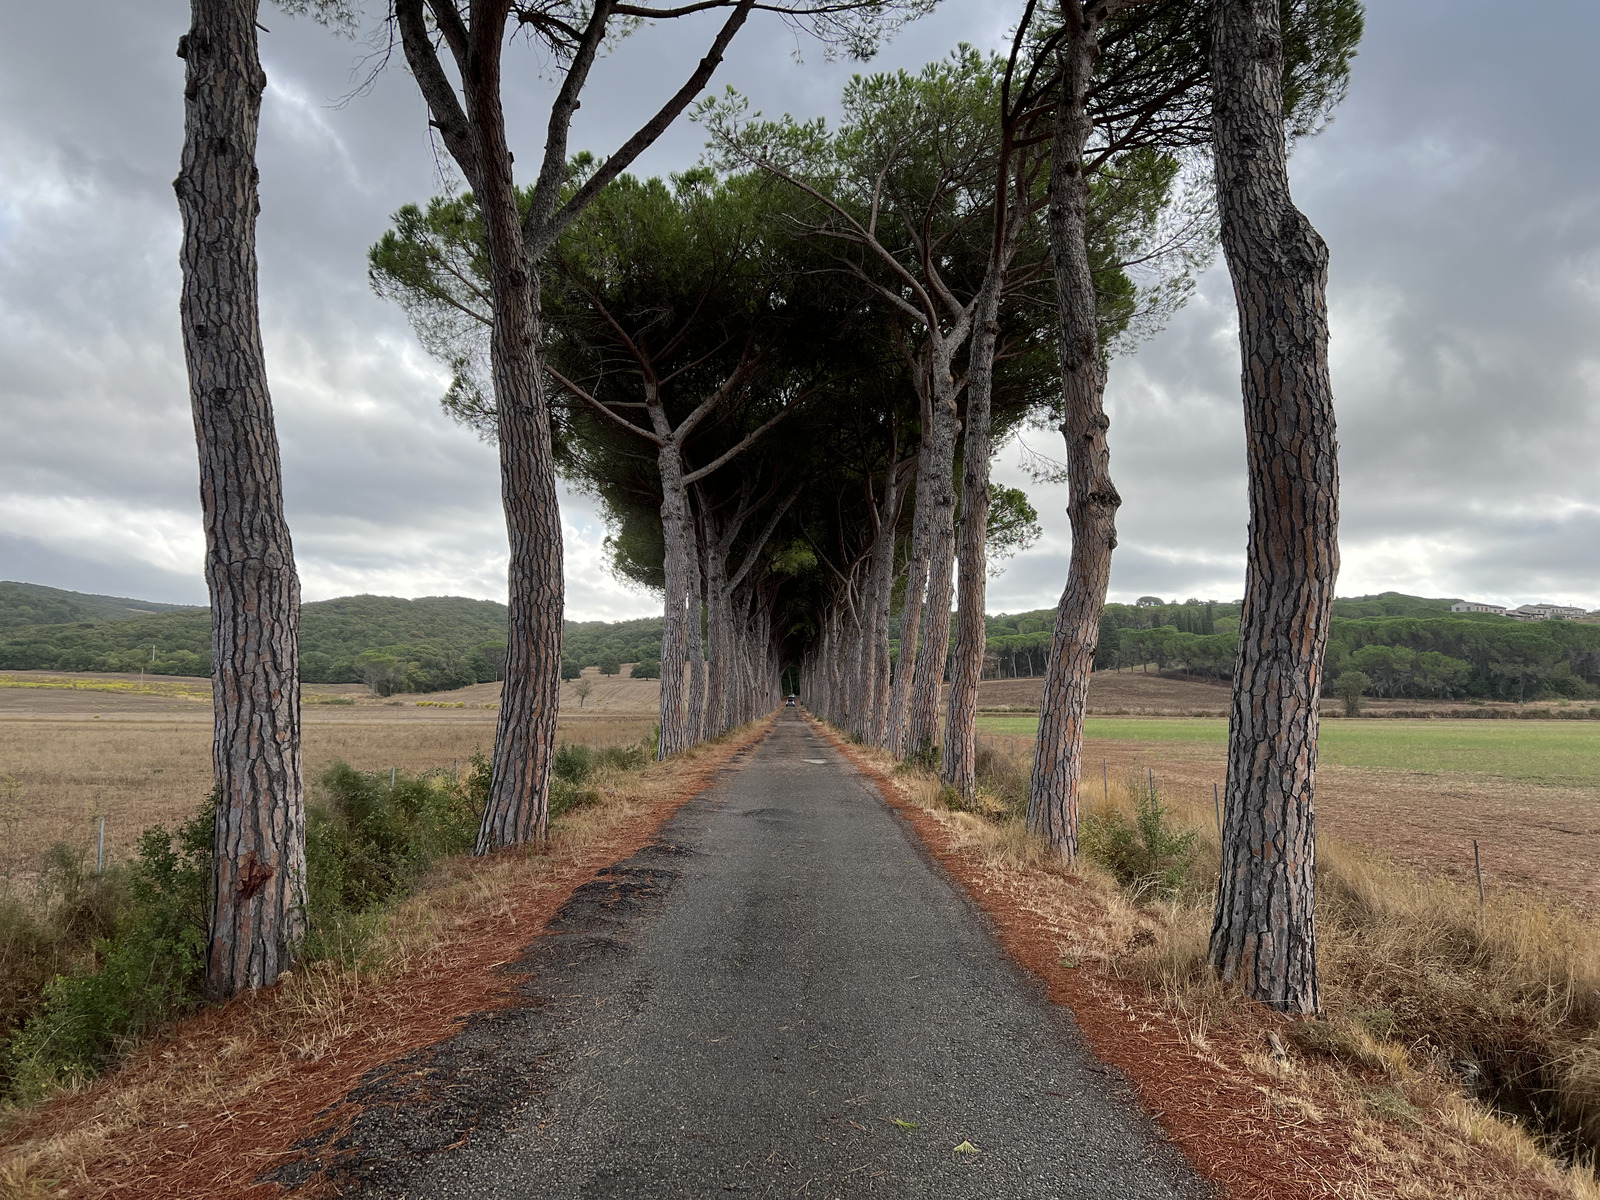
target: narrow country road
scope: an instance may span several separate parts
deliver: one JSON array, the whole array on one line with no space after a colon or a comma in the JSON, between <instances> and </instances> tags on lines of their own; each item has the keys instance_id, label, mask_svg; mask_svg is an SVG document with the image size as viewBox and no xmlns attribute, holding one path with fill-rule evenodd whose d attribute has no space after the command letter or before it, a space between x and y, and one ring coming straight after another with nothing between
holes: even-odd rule
<instances>
[{"instance_id":1,"label":"narrow country road","mask_svg":"<svg viewBox=\"0 0 1600 1200\"><path fill-rule=\"evenodd\" d=\"M355 1176L364 1192L431 1200L497 1197L999 1197L1177 1197L1209 1194L1113 1075L1089 1056L1071 1022L1000 950L981 915L943 874L869 784L791 709L770 735L664 828L657 843L581 888L523 964L535 1002L510 1017L475 1026L424 1064L433 1104L372 1108L382 1115L346 1132L345 1148L360 1147Z\"/></svg>"}]
</instances>

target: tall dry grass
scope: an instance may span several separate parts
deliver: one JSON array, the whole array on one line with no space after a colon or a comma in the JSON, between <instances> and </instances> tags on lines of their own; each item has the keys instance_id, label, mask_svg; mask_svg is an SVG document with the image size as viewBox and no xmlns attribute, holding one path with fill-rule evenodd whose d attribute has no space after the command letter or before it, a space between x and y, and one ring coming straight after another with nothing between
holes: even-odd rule
<instances>
[{"instance_id":1,"label":"tall dry grass","mask_svg":"<svg viewBox=\"0 0 1600 1200\"><path fill-rule=\"evenodd\" d=\"M211 790L211 725L208 720L106 719L0 721L0 877L25 888L34 878L49 847L58 842L96 853L100 817L105 817L106 855L112 862L130 857L142 831L154 825L176 826L193 814ZM413 774L457 762L464 768L474 753L493 750L495 713L419 715L405 710L405 719L383 720L379 714L344 720L319 713L302 727L305 776L312 781L333 762L341 760L362 771L397 770ZM606 746L635 743L650 734L654 722L649 714L593 714L574 711L558 718L558 741Z\"/></svg>"}]
</instances>

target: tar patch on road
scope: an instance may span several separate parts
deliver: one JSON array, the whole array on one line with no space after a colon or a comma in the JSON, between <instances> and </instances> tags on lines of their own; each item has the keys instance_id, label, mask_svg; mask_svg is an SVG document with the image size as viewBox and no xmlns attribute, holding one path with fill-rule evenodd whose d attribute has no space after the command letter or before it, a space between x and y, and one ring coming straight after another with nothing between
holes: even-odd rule
<instances>
[{"instance_id":1,"label":"tar patch on road","mask_svg":"<svg viewBox=\"0 0 1600 1200\"><path fill-rule=\"evenodd\" d=\"M390 1062L368 1073L345 1098L316 1116L319 1131L292 1147L298 1157L261 1175L258 1180L297 1188L315 1179L340 1195L371 1190L398 1190L432 1155L462 1147L479 1130L502 1127L512 1112L538 1094L542 1072L565 1056L560 1031L576 1017L579 998L562 985L582 973L592 991L598 961L625 959L633 953L640 924L659 911L681 875L681 860L691 852L671 831L714 803L702 795L671 820L655 842L578 887L523 956L504 970L524 976L512 1006L474 1015L454 1037Z\"/></svg>"}]
</instances>

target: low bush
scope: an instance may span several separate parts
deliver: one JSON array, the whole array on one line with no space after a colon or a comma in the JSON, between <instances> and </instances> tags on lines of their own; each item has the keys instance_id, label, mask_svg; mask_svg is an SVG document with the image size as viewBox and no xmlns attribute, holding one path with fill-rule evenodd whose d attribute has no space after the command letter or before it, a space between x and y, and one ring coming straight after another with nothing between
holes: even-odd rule
<instances>
[{"instance_id":1,"label":"low bush","mask_svg":"<svg viewBox=\"0 0 1600 1200\"><path fill-rule=\"evenodd\" d=\"M590 777L594 767L594 755L590 747L580 744L564 744L557 749L553 762L553 772L555 779L575 786L582 785Z\"/></svg>"},{"instance_id":2,"label":"low bush","mask_svg":"<svg viewBox=\"0 0 1600 1200\"><path fill-rule=\"evenodd\" d=\"M599 792L591 784L603 774L642 769L649 762L648 745L617 746L594 748L581 744L566 744L558 748L553 763L553 774L550 793L550 816L554 818L598 800Z\"/></svg>"},{"instance_id":3,"label":"low bush","mask_svg":"<svg viewBox=\"0 0 1600 1200\"><path fill-rule=\"evenodd\" d=\"M1080 852L1108 869L1136 898L1146 896L1169 898L1179 895L1192 880L1198 831L1177 832L1154 782L1134 779L1128 789L1135 801L1132 819L1117 807L1083 813L1079 827Z\"/></svg>"},{"instance_id":4,"label":"low bush","mask_svg":"<svg viewBox=\"0 0 1600 1200\"><path fill-rule=\"evenodd\" d=\"M931 744L923 747L920 751L908 754L897 767L897 771L905 773L928 772L938 773L941 765L941 750L939 746Z\"/></svg>"},{"instance_id":5,"label":"low bush","mask_svg":"<svg viewBox=\"0 0 1600 1200\"><path fill-rule=\"evenodd\" d=\"M90 928L105 931L93 940L92 951L44 985L35 1010L0 1052L0 1083L9 1099L31 1100L59 1084L85 1080L118 1055L126 1042L144 1031L193 1008L199 1001L204 972L206 936L206 899L211 873L211 806L173 833L156 826L142 835L136 860L125 870L92 885L74 880L46 911L46 919L61 935L58 945L65 952ZM71 868L82 876L81 861Z\"/></svg>"},{"instance_id":6,"label":"low bush","mask_svg":"<svg viewBox=\"0 0 1600 1200\"><path fill-rule=\"evenodd\" d=\"M341 762L330 766L320 778L318 796L307 812L307 873L311 922L358 912L400 896L437 858L471 849L483 808L470 783L485 769L478 759L465 787L439 772L408 776L360 772Z\"/></svg>"},{"instance_id":7,"label":"low bush","mask_svg":"<svg viewBox=\"0 0 1600 1200\"><path fill-rule=\"evenodd\" d=\"M0 1044L37 1009L46 986L55 976L69 974L94 960L95 943L111 934L126 891L126 871L116 868L100 876L88 871L84 852L59 843L46 852L44 864L31 897L25 898L6 888L0 890Z\"/></svg>"},{"instance_id":8,"label":"low bush","mask_svg":"<svg viewBox=\"0 0 1600 1200\"><path fill-rule=\"evenodd\" d=\"M212 802L172 833L160 826L144 832L134 861L97 876L86 867L84 854L56 846L31 898L0 892L0 1101L25 1102L93 1076L141 1035L201 1005L204 982L212 838ZM362 772L337 762L320 776L307 805L308 931L302 957L362 962L388 908L412 891L439 859L471 849L489 793L492 764L481 754L462 775L440 770L416 775ZM648 762L644 746L563 746L557 753L550 797L553 818L600 797L596 785L618 773L640 769Z\"/></svg>"},{"instance_id":9,"label":"low bush","mask_svg":"<svg viewBox=\"0 0 1600 1200\"><path fill-rule=\"evenodd\" d=\"M134 862L97 876L86 870L82 855L57 846L31 900L0 899L0 1003L6 1005L0 1035L11 1034L0 1051L0 1096L22 1102L96 1074L134 1038L200 1005L204 980L212 837L212 802L174 832L157 826L144 832ZM488 765L481 757L459 783L440 771L417 777L358 772L341 763L324 772L307 810L308 957L358 957L364 946L362 915L404 894L438 857L470 848L487 793Z\"/></svg>"}]
</instances>

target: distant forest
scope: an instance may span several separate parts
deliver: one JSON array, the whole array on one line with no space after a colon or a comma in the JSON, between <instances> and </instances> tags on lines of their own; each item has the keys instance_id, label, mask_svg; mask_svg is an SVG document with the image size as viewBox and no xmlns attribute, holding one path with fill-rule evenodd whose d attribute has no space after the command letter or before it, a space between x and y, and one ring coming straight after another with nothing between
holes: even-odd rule
<instances>
[{"instance_id":1,"label":"distant forest","mask_svg":"<svg viewBox=\"0 0 1600 1200\"><path fill-rule=\"evenodd\" d=\"M1452 614L1451 601L1387 594L1336 601L1326 676L1359 670L1369 681L1368 693L1379 697L1521 699L1600 697L1600 624L1581 622L1524 623L1491 614ZM357 596L305 604L302 613L302 669L306 683L364 683L379 692L444 690L499 679L504 664L506 607L498 603L455 597L404 598ZM210 673L208 610L89 595L19 583L0 583L0 670L101 671L203 676ZM1237 642L1239 604L1192 599L1176 604L1146 596L1137 603L1105 606L1096 669L1177 669L1219 681L1230 679ZM569 676L590 665L609 671L624 663L643 664L634 673L644 677L659 669L661 618L653 617L621 622L565 622L563 662ZM1047 609L987 618L986 676L993 678L1040 676L1044 671L1056 613Z\"/></svg>"},{"instance_id":2,"label":"distant forest","mask_svg":"<svg viewBox=\"0 0 1600 1200\"><path fill-rule=\"evenodd\" d=\"M365 683L377 692L442 690L499 679L505 659L506 607L499 603L456 597L401 598L356 596L304 604L301 622L302 679L308 683ZM18 583L0 583L0 670L144 672L161 675L208 676L211 670L208 609L95 596ZM570 670L621 663L649 663L660 658L660 617L626 622L565 622L563 654Z\"/></svg>"},{"instance_id":3,"label":"distant forest","mask_svg":"<svg viewBox=\"0 0 1600 1200\"><path fill-rule=\"evenodd\" d=\"M128 598L87 594L26 583L0 581L0 631L24 626L118 619L167 612L203 612L203 607L146 601Z\"/></svg>"},{"instance_id":4,"label":"distant forest","mask_svg":"<svg viewBox=\"0 0 1600 1200\"><path fill-rule=\"evenodd\" d=\"M1369 679L1368 694L1382 697L1526 700L1554 697L1589 698L1600 696L1600 623L1555 621L1527 623L1492 614L1452 614L1451 599L1427 599L1388 592L1377 596L1336 600L1325 675L1333 682L1347 671L1359 671ZM1106 604L1095 669L1179 669L1221 682L1230 679L1237 647L1240 605L1191 599L1179 605L1148 596L1135 605ZM1050 609L988 618L986 674L995 677L1043 675L1056 613Z\"/></svg>"}]
</instances>

